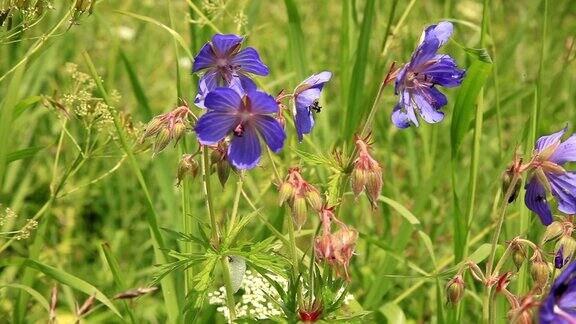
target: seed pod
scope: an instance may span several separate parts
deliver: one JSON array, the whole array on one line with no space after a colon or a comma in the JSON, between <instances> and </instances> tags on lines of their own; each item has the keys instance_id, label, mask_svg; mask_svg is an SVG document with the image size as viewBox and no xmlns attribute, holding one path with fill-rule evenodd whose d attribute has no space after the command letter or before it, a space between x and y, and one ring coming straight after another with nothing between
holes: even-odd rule
<instances>
[{"instance_id":1,"label":"seed pod","mask_svg":"<svg viewBox=\"0 0 576 324\"><path fill-rule=\"evenodd\" d=\"M286 182L282 182L279 188L279 206L282 206L284 203L293 199L295 193L295 189L291 183L284 181Z\"/></svg>"},{"instance_id":2,"label":"seed pod","mask_svg":"<svg viewBox=\"0 0 576 324\"><path fill-rule=\"evenodd\" d=\"M382 173L377 171L372 171L367 174L366 188L366 192L370 198L373 204L376 204L381 192L383 184L382 177Z\"/></svg>"},{"instance_id":3,"label":"seed pod","mask_svg":"<svg viewBox=\"0 0 576 324\"><path fill-rule=\"evenodd\" d=\"M511 170L510 169L506 171L505 171L502 176L502 194L505 195L508 191L512 181L513 177ZM508 199L508 203L513 203L516 198L520 189L521 185L520 181L516 181L514 188L511 193L511 194Z\"/></svg>"},{"instance_id":4,"label":"seed pod","mask_svg":"<svg viewBox=\"0 0 576 324\"><path fill-rule=\"evenodd\" d=\"M556 251L558 251L562 246L563 248L563 259L566 260L571 260L575 251L576 251L576 240L570 236L564 235L563 235L558 242L556 246Z\"/></svg>"},{"instance_id":5,"label":"seed pod","mask_svg":"<svg viewBox=\"0 0 576 324\"><path fill-rule=\"evenodd\" d=\"M515 247L512 254L512 258L515 265L518 270L520 269L522 265L526 258L526 254L522 247L518 246L520 247Z\"/></svg>"},{"instance_id":6,"label":"seed pod","mask_svg":"<svg viewBox=\"0 0 576 324\"><path fill-rule=\"evenodd\" d=\"M549 225L547 226L542 240L545 242L555 239L563 233L563 227L561 222L555 221Z\"/></svg>"},{"instance_id":7,"label":"seed pod","mask_svg":"<svg viewBox=\"0 0 576 324\"><path fill-rule=\"evenodd\" d=\"M231 167L228 161L226 160L222 160L216 164L216 168L218 176L218 178L222 186L223 187L224 187L229 177Z\"/></svg>"},{"instance_id":8,"label":"seed pod","mask_svg":"<svg viewBox=\"0 0 576 324\"><path fill-rule=\"evenodd\" d=\"M184 154L181 159L179 164L177 178L177 185L179 186L180 184L187 175L190 175L193 179L198 175L199 169L199 165L197 161L193 157L191 154Z\"/></svg>"},{"instance_id":9,"label":"seed pod","mask_svg":"<svg viewBox=\"0 0 576 324\"><path fill-rule=\"evenodd\" d=\"M170 142L172 138L169 130L164 128L158 133L154 146L154 155L157 154L163 150Z\"/></svg>"},{"instance_id":10,"label":"seed pod","mask_svg":"<svg viewBox=\"0 0 576 324\"><path fill-rule=\"evenodd\" d=\"M297 229L300 230L303 225L306 221L307 217L307 209L306 200L305 198L300 196L296 196L294 199L292 208L293 218L295 224Z\"/></svg>"},{"instance_id":11,"label":"seed pod","mask_svg":"<svg viewBox=\"0 0 576 324\"><path fill-rule=\"evenodd\" d=\"M143 136L145 138L156 135L160 132L164 125L164 120L160 117L154 117L147 125L145 129L145 132Z\"/></svg>"},{"instance_id":12,"label":"seed pod","mask_svg":"<svg viewBox=\"0 0 576 324\"><path fill-rule=\"evenodd\" d=\"M531 275L534 282L537 287L543 288L546 284L550 275L550 270L546 262L545 262L541 260L535 260L532 265L531 268Z\"/></svg>"},{"instance_id":13,"label":"seed pod","mask_svg":"<svg viewBox=\"0 0 576 324\"><path fill-rule=\"evenodd\" d=\"M83 12L87 10L90 6L91 4L91 0L76 0L75 9L78 11Z\"/></svg>"},{"instance_id":14,"label":"seed pod","mask_svg":"<svg viewBox=\"0 0 576 324\"><path fill-rule=\"evenodd\" d=\"M308 203L312 209L318 212L322 210L323 204L321 196L317 190L314 189L307 192L306 196Z\"/></svg>"},{"instance_id":15,"label":"seed pod","mask_svg":"<svg viewBox=\"0 0 576 324\"><path fill-rule=\"evenodd\" d=\"M178 123L174 124L173 133L173 139L175 143L174 143L175 145L184 134L185 134L186 128L185 124L182 122L176 122Z\"/></svg>"},{"instance_id":16,"label":"seed pod","mask_svg":"<svg viewBox=\"0 0 576 324\"><path fill-rule=\"evenodd\" d=\"M463 280L462 275L458 274L452 279L447 283L446 290L446 295L449 303L453 304L454 305L458 303L462 298L464 294L465 289Z\"/></svg>"},{"instance_id":17,"label":"seed pod","mask_svg":"<svg viewBox=\"0 0 576 324\"><path fill-rule=\"evenodd\" d=\"M363 190L366 184L367 180L366 177L367 179L366 171L362 169L356 168L352 171L351 180L351 184L354 195L357 198Z\"/></svg>"}]
</instances>

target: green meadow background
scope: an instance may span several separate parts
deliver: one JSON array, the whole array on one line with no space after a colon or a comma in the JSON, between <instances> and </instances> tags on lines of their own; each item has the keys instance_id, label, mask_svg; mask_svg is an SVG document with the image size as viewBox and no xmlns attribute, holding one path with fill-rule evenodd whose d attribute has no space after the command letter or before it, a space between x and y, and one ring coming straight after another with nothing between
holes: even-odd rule
<instances>
[{"instance_id":1,"label":"green meadow background","mask_svg":"<svg viewBox=\"0 0 576 324\"><path fill-rule=\"evenodd\" d=\"M246 45L256 48L272 73L257 80L261 88L272 94L291 89L310 74L328 70L334 73L323 94L315 130L303 144L298 144L290 122L285 150L273 158L282 178L289 167L300 166L306 179L326 193L335 171L310 157L350 151L354 135L364 127L380 84L393 62L407 62L425 27L445 19L454 22L453 40L443 47L468 73L463 87L444 90L449 99L443 123L399 130L390 123L390 113L397 99L391 86L386 87L378 103L371 130L373 155L383 166L384 187L378 210L373 211L364 195L355 203L352 194L344 192L338 217L361 233L353 260L350 287L360 310L369 311L364 321L421 323L480 322L482 311L482 287L466 275L467 292L459 307L447 306L444 287L461 261L470 259L484 266L501 196L500 177L515 153L531 154L535 137L576 125L576 2L568 0L482 1L367 0L183 1L96 1L92 14L72 12L76 1L55 0L38 21L23 30L0 27L0 203L18 215L2 223L0 241L0 323L47 323L51 290L56 284L59 290L58 323L74 322L76 308L98 289L96 308L82 320L88 323L163 323L176 320L187 305L183 272L169 274L174 291L161 291L127 302L111 301L117 292L150 284L164 256L155 257L153 237L162 236L165 251L183 247L168 230L183 231L185 221L196 232L199 223L209 223L200 178L186 180L181 189L175 186L179 156L198 150L193 132L187 133L182 143L152 158L152 151L136 144L138 131L155 115L167 112L183 101L193 102L198 77L191 75L191 58L215 32L247 35ZM245 196L239 202L239 217L258 211L238 236L242 243L255 244L280 233L285 235L290 215L285 207L278 207L274 173L268 156L263 157L261 166L246 173ZM113 103L123 135L119 137L113 124L87 132L82 120L53 103L75 87L65 64L73 62L82 73L101 75L102 86L94 94L100 98L104 87L118 99ZM522 195L508 210L500 243L519 235L537 239L545 228L525 207ZM233 173L223 189L213 174L216 214L222 219L233 207L236 177ZM318 219L313 212L298 237L298 248L307 253ZM509 289L521 294L528 291L531 280L525 264L513 278ZM225 322L215 306L204 304L198 322ZM39 223L26 239L16 240L13 234L33 218ZM497 321L506 322L507 304L503 296L497 296ZM220 268L207 281L209 292L222 286ZM191 275L200 273L202 264L192 266ZM70 24L70 15L76 15L76 24ZM0 10L10 4L0 0Z\"/></svg>"}]
</instances>

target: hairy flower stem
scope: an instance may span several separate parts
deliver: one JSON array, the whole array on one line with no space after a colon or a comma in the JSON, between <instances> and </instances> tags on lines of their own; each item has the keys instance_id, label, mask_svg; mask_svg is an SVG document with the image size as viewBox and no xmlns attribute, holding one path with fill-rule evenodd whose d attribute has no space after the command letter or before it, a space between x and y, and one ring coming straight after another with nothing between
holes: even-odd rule
<instances>
[{"instance_id":1,"label":"hairy flower stem","mask_svg":"<svg viewBox=\"0 0 576 324\"><path fill-rule=\"evenodd\" d=\"M239 201L243 190L244 174L241 170L238 177L238 178L235 196L234 198L233 207L230 219L228 226L228 230L227 232L228 236L230 235L235 225L236 219L238 212Z\"/></svg>"},{"instance_id":2,"label":"hairy flower stem","mask_svg":"<svg viewBox=\"0 0 576 324\"><path fill-rule=\"evenodd\" d=\"M216 247L220 247L220 235L216 218L214 211L213 203L209 168L210 162L209 150L204 146L202 149L202 167L203 189L206 203L206 207L210 218L211 228L211 243ZM230 269L227 255L221 257L222 274L226 292L226 303L229 310L230 317L229 315L230 322L234 320L236 316L235 311L235 305L230 274ZM237 202L239 198L239 194L237 191L234 208L233 214L236 214L238 205ZM241 193L241 180L239 180L239 192Z\"/></svg>"},{"instance_id":3,"label":"hairy flower stem","mask_svg":"<svg viewBox=\"0 0 576 324\"><path fill-rule=\"evenodd\" d=\"M485 273L486 274L486 278L490 278L492 275L492 267L494 263L496 249L504 220L509 199L512 195L515 189L516 184L520 178L519 174L515 173L503 199L502 202L503 203L500 209L497 222L496 229L492 238L491 243L491 249ZM491 300L492 288L489 286L486 287L486 292L483 298L483 322L489 323L491 319L490 316Z\"/></svg>"},{"instance_id":4,"label":"hairy flower stem","mask_svg":"<svg viewBox=\"0 0 576 324\"><path fill-rule=\"evenodd\" d=\"M205 197L205 203L208 214L210 219L211 227L211 243L215 246L219 246L219 235L218 226L214 210L211 191L210 171L209 170L210 162L210 158L208 149L204 146L202 149L202 164L201 164L203 184L203 189Z\"/></svg>"}]
</instances>

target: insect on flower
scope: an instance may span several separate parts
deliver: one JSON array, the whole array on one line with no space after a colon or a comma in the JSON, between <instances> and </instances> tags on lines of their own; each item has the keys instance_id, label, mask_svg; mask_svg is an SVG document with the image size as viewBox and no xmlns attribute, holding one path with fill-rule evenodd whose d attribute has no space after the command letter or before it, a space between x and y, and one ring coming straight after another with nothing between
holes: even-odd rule
<instances>
[{"instance_id":1,"label":"insect on flower","mask_svg":"<svg viewBox=\"0 0 576 324\"><path fill-rule=\"evenodd\" d=\"M261 60L257 51L251 47L240 49L244 38L240 36L232 34L215 34L210 42L206 43L200 50L194 60L192 71L195 72L205 71L199 82L198 90L198 94L194 102L198 107L205 108L204 100L207 94L218 87L228 87L234 84L240 86L246 91L256 90L255 82L250 79L249 74L265 76L269 74L269 69Z\"/></svg>"},{"instance_id":2,"label":"insect on flower","mask_svg":"<svg viewBox=\"0 0 576 324\"><path fill-rule=\"evenodd\" d=\"M319 104L320 95L325 83L331 79L332 73L328 71L324 71L317 74L312 75L298 85L293 93L295 104L294 113L294 120L299 142L302 142L304 134L309 134L314 126L314 118L313 113L319 113L322 107Z\"/></svg>"},{"instance_id":3,"label":"insect on flower","mask_svg":"<svg viewBox=\"0 0 576 324\"><path fill-rule=\"evenodd\" d=\"M550 135L541 137L536 143L534 155L532 159L526 167L527 169L532 171L532 175L525 188L526 190L525 201L526 206L540 217L542 223L547 226L552 223L552 214L547 198L547 194L551 193L558 203L558 210L569 215L576 214L576 173L574 172L565 170L563 166L568 162L576 161L576 135L570 136L566 141L562 142L561 138L566 131L566 127L558 132Z\"/></svg>"},{"instance_id":4,"label":"insect on flower","mask_svg":"<svg viewBox=\"0 0 576 324\"><path fill-rule=\"evenodd\" d=\"M233 135L227 154L229 160L237 169L247 169L254 168L259 162L261 155L260 136L271 150L277 153L283 148L286 135L281 125L272 115L278 113L278 106L273 97L263 92L252 90L244 95L240 89L224 88L217 88L206 96L205 104L208 112L200 117L195 127L195 131L198 139L202 145L215 145L229 134Z\"/></svg>"},{"instance_id":5,"label":"insect on flower","mask_svg":"<svg viewBox=\"0 0 576 324\"><path fill-rule=\"evenodd\" d=\"M427 27L422 35L421 42L412 55L411 60L399 70L395 83L395 94L401 96L392 113L392 121L399 128L408 128L412 124L420 126L415 112L418 111L419 115L428 123L437 123L443 120L444 114L440 109L447 104L447 98L435 86L455 87L460 85L466 72L458 68L453 58L446 54L437 54L438 49L448 41L453 31L453 25L449 22L444 21Z\"/></svg>"}]
</instances>

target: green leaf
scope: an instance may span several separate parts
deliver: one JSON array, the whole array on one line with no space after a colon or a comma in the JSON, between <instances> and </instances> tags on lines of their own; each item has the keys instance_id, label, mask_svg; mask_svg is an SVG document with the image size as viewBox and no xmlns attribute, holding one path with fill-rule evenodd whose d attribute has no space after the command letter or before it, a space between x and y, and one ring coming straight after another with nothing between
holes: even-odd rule
<instances>
[{"instance_id":1,"label":"green leaf","mask_svg":"<svg viewBox=\"0 0 576 324\"><path fill-rule=\"evenodd\" d=\"M473 62L467 71L466 75L455 101L451 127L451 147L452 157L455 158L458 152L460 146L468 130L474 115L478 96L490 73L491 68L491 64L479 59L476 54Z\"/></svg>"},{"instance_id":2,"label":"green leaf","mask_svg":"<svg viewBox=\"0 0 576 324\"><path fill-rule=\"evenodd\" d=\"M7 162L8 164L15 161L25 159L33 156L38 152L43 149L45 148L43 147L31 147L29 148L23 149L9 153L7 156Z\"/></svg>"},{"instance_id":3,"label":"green leaf","mask_svg":"<svg viewBox=\"0 0 576 324\"><path fill-rule=\"evenodd\" d=\"M294 0L286 0L284 1L288 18L288 38L290 54L288 57L291 63L292 70L298 71L298 77L303 79L306 75L305 55L304 50L306 46L302 29L300 16L298 10L298 8Z\"/></svg>"},{"instance_id":4,"label":"green leaf","mask_svg":"<svg viewBox=\"0 0 576 324\"><path fill-rule=\"evenodd\" d=\"M383 196L379 196L379 200L387 204L398 212L412 225L415 226L420 226L421 224L419 220L405 207L396 201L390 198Z\"/></svg>"},{"instance_id":5,"label":"green leaf","mask_svg":"<svg viewBox=\"0 0 576 324\"><path fill-rule=\"evenodd\" d=\"M146 120L152 119L153 115L148 99L144 91L137 74L132 64L128 58L123 50L119 47L119 52L121 60L122 61L127 72L134 95L138 102L142 108L143 116Z\"/></svg>"},{"instance_id":6,"label":"green leaf","mask_svg":"<svg viewBox=\"0 0 576 324\"><path fill-rule=\"evenodd\" d=\"M13 259L7 260L6 264L20 265L34 269L55 280L56 280L62 284L70 287L91 296L94 294L95 298L115 313L118 317L122 318L122 316L109 298L94 286L87 282L75 276L64 271L37 261L30 259L15 258Z\"/></svg>"},{"instance_id":7,"label":"green leaf","mask_svg":"<svg viewBox=\"0 0 576 324\"><path fill-rule=\"evenodd\" d=\"M32 96L22 100L15 106L14 111L14 119L18 118L25 110L30 108L40 101L43 98L40 96Z\"/></svg>"},{"instance_id":8,"label":"green leaf","mask_svg":"<svg viewBox=\"0 0 576 324\"><path fill-rule=\"evenodd\" d=\"M13 288L22 290L26 292L39 302L40 305L48 312L50 312L50 307L48 302L45 297L40 294L39 292L32 288L25 285L17 284L6 284L4 285L0 285L0 289L5 288Z\"/></svg>"},{"instance_id":9,"label":"green leaf","mask_svg":"<svg viewBox=\"0 0 576 324\"><path fill-rule=\"evenodd\" d=\"M402 324L406 323L406 319L405 315L403 311L397 304L393 303L388 303L379 308L379 310L386 318L389 324Z\"/></svg>"},{"instance_id":10,"label":"green leaf","mask_svg":"<svg viewBox=\"0 0 576 324\"><path fill-rule=\"evenodd\" d=\"M346 141L350 140L360 121L370 107L368 106L363 107L359 103L365 91L364 85L366 70L369 65L368 60L368 54L372 31L374 30L373 23L376 11L375 8L375 0L367 0L365 5L361 29L356 48L356 56L349 86L347 108L346 113L343 119L344 125L344 130L343 139Z\"/></svg>"}]
</instances>

